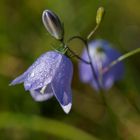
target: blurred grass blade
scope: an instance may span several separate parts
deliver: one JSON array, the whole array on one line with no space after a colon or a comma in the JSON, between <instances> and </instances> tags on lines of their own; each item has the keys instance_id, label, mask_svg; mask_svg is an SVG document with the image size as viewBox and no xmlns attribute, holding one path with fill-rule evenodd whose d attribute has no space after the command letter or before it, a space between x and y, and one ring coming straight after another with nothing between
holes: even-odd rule
<instances>
[{"instance_id":1,"label":"blurred grass blade","mask_svg":"<svg viewBox=\"0 0 140 140\"><path fill-rule=\"evenodd\" d=\"M2 112L4 113L0 113L0 129L8 127L13 127L17 128L21 127L25 129L29 129L29 130L42 132L56 136L67 139L72 140L78 140L76 139L85 140L96 140L98 139L85 132L69 125L65 124L55 120L47 119L49 118L44 118L37 116L30 116L22 114L18 114L10 112Z\"/></svg>"}]
</instances>

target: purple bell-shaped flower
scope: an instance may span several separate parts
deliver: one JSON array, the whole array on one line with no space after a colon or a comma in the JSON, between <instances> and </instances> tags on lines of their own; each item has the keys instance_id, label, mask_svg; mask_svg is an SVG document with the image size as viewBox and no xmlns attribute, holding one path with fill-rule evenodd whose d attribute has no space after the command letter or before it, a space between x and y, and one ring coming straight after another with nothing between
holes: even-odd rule
<instances>
[{"instance_id":1,"label":"purple bell-shaped flower","mask_svg":"<svg viewBox=\"0 0 140 140\"><path fill-rule=\"evenodd\" d=\"M71 83L72 79L73 71L73 66L71 60L66 56L65 55L58 52L53 51L49 51L40 56L25 72L14 80L12 81L10 85L14 85L22 83L24 83L24 87L26 91L29 90L31 95L35 101L43 101L47 100L52 97L55 96L61 106L65 112L65 113L69 113L70 110L72 105Z\"/></svg>"},{"instance_id":2,"label":"purple bell-shaped flower","mask_svg":"<svg viewBox=\"0 0 140 140\"><path fill-rule=\"evenodd\" d=\"M124 66L122 62L117 63L117 64L110 69L104 73L103 72L104 68L106 68L111 62L115 60L121 55L116 49L112 48L110 44L107 41L103 40L97 40L93 41L88 44L89 46L89 53L92 60L92 64L94 68L97 78L96 80L93 76L92 70L90 65L82 62L79 63L79 73L81 81L85 83L89 83L92 87L96 89L97 91L101 88L106 90L111 88L115 81L120 80L122 77L124 73ZM89 61L89 59L86 48L84 49L81 57L87 61ZM100 83L100 87L99 86L99 81ZM98 78L98 82L97 80Z\"/></svg>"}]
</instances>

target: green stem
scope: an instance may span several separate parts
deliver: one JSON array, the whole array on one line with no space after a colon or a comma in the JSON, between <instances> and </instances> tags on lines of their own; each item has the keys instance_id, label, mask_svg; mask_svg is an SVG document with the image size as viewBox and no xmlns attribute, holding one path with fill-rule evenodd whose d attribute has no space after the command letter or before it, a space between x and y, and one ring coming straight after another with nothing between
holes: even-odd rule
<instances>
[{"instance_id":1,"label":"green stem","mask_svg":"<svg viewBox=\"0 0 140 140\"><path fill-rule=\"evenodd\" d=\"M86 64L90 64L91 63L82 58L73 51L68 47L68 49L73 55L75 57L81 61Z\"/></svg>"},{"instance_id":2,"label":"green stem","mask_svg":"<svg viewBox=\"0 0 140 140\"><path fill-rule=\"evenodd\" d=\"M68 41L67 40L66 47L70 53L72 53L74 57L75 57L81 61L86 64L90 64L91 63L87 61L81 57L72 50L69 48L69 44L72 40L77 39L81 40L84 44L85 46L85 41L82 37L78 36L75 36L71 37Z\"/></svg>"},{"instance_id":3,"label":"green stem","mask_svg":"<svg viewBox=\"0 0 140 140\"><path fill-rule=\"evenodd\" d=\"M95 28L89 33L87 37L87 41L95 34L98 29L100 24L96 24Z\"/></svg>"},{"instance_id":4,"label":"green stem","mask_svg":"<svg viewBox=\"0 0 140 140\"><path fill-rule=\"evenodd\" d=\"M96 24L95 28L91 31L87 37L87 41L95 34L99 27L103 18L105 12L104 7L100 7L97 9L96 20Z\"/></svg>"},{"instance_id":5,"label":"green stem","mask_svg":"<svg viewBox=\"0 0 140 140\"><path fill-rule=\"evenodd\" d=\"M59 137L64 139L75 140L79 139L82 140L96 140L98 139L85 132L76 128L58 121L46 118L44 118L37 116L31 116L22 114L18 114L10 112L1 112L0 115L0 129L5 128L23 128L29 130L40 132L43 132L47 134L51 134L51 135Z\"/></svg>"},{"instance_id":6,"label":"green stem","mask_svg":"<svg viewBox=\"0 0 140 140\"><path fill-rule=\"evenodd\" d=\"M134 54L140 53L140 48L138 48L125 54L121 56L112 62L106 67L104 68L102 72L103 72L103 74L107 72L109 70L119 62L120 62L131 56L136 55Z\"/></svg>"},{"instance_id":7,"label":"green stem","mask_svg":"<svg viewBox=\"0 0 140 140\"><path fill-rule=\"evenodd\" d=\"M94 29L87 35L86 39L85 43L86 41L85 45L86 43L86 47L89 59L91 68L92 69L93 77L95 78L99 89L102 89L102 86L101 75L98 79L97 73L96 75L95 69L92 63L92 59L90 55L90 52L88 42L93 35L95 35L95 34L97 31L100 25L104 11L104 9L100 7L97 11L96 20L96 25Z\"/></svg>"},{"instance_id":8,"label":"green stem","mask_svg":"<svg viewBox=\"0 0 140 140\"><path fill-rule=\"evenodd\" d=\"M95 78L95 79L97 83L98 89L101 89L100 81L99 80L95 70L94 66L92 62L92 58L90 54L89 46L86 40L85 43L86 47L89 60L91 69L92 70L93 78Z\"/></svg>"}]
</instances>

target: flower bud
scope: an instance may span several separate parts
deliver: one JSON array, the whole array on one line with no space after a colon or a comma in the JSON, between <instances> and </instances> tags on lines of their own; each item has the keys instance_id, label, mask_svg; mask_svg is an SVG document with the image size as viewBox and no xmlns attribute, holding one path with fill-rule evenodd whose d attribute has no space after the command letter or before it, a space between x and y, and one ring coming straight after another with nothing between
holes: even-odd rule
<instances>
[{"instance_id":1,"label":"flower bud","mask_svg":"<svg viewBox=\"0 0 140 140\"><path fill-rule=\"evenodd\" d=\"M64 31L63 27L59 18L56 14L49 10L45 10L42 15L42 17L43 23L48 32L55 38L59 40L62 40L63 39Z\"/></svg>"},{"instance_id":2,"label":"flower bud","mask_svg":"<svg viewBox=\"0 0 140 140\"><path fill-rule=\"evenodd\" d=\"M104 15L104 11L105 12L103 7L99 7L97 11L96 18L96 24L100 24L102 19Z\"/></svg>"}]
</instances>

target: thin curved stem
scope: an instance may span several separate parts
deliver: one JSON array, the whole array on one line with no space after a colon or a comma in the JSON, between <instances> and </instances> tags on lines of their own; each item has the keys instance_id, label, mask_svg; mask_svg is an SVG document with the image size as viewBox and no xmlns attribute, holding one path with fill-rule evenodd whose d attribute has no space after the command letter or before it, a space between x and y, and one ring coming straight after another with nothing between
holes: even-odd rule
<instances>
[{"instance_id":1,"label":"thin curved stem","mask_svg":"<svg viewBox=\"0 0 140 140\"><path fill-rule=\"evenodd\" d=\"M96 24L95 28L89 33L87 37L87 41L95 34L99 27L99 24Z\"/></svg>"},{"instance_id":2,"label":"thin curved stem","mask_svg":"<svg viewBox=\"0 0 140 140\"><path fill-rule=\"evenodd\" d=\"M96 74L95 69L92 63L92 59L90 55L88 44L87 45L88 40L90 40L90 39L94 34L95 36L95 34L98 29L100 24L96 24L95 28L88 34L86 40L86 45L87 43L86 48L88 53L88 56L90 60L91 65L90 63L91 67L91 68L93 72L92 72L94 77L96 80L98 87L99 90L102 90L102 82L100 78L101 77L103 76L101 74L98 79L98 76Z\"/></svg>"},{"instance_id":3,"label":"thin curved stem","mask_svg":"<svg viewBox=\"0 0 140 140\"><path fill-rule=\"evenodd\" d=\"M91 63L87 61L82 58L73 51L68 47L67 46L68 49L74 56L75 57L81 61L86 64L90 64Z\"/></svg>"},{"instance_id":4,"label":"thin curved stem","mask_svg":"<svg viewBox=\"0 0 140 140\"><path fill-rule=\"evenodd\" d=\"M97 75L95 71L95 69L92 63L92 59L90 54L89 47L87 41L85 41L86 49L87 49L87 53L89 58L90 64L92 70L93 78L95 78L95 79L97 83L98 89L102 89L101 88L100 82Z\"/></svg>"},{"instance_id":5,"label":"thin curved stem","mask_svg":"<svg viewBox=\"0 0 140 140\"><path fill-rule=\"evenodd\" d=\"M96 74L95 69L92 63L92 58L91 58L88 45L87 40L86 40L79 36L74 36L68 40L68 44L71 40L76 39L78 39L82 41L84 43L87 50L87 55L88 53L89 60L88 64L91 66L93 77L94 78L96 79L99 90L101 88L98 78ZM86 61L85 59L83 62ZM79 57L78 55L77 59ZM83 59L81 58L80 58L81 60ZM90 33L89 36L90 38ZM92 35L92 34L91 33L91 35Z\"/></svg>"},{"instance_id":6,"label":"thin curved stem","mask_svg":"<svg viewBox=\"0 0 140 140\"><path fill-rule=\"evenodd\" d=\"M91 63L82 58L78 55L72 50L67 46L69 45L66 45L66 46L71 53L78 59L84 63L86 64L90 64ZM67 44L74 39L78 39L82 40L82 41L85 45L85 41L82 37L78 36L74 36L70 38L67 42Z\"/></svg>"},{"instance_id":7,"label":"thin curved stem","mask_svg":"<svg viewBox=\"0 0 140 140\"><path fill-rule=\"evenodd\" d=\"M105 73L118 63L124 60L129 57L134 55L138 53L140 53L140 48L138 48L125 54L121 56L117 59L113 61L106 67L102 70L103 75Z\"/></svg>"},{"instance_id":8,"label":"thin curved stem","mask_svg":"<svg viewBox=\"0 0 140 140\"><path fill-rule=\"evenodd\" d=\"M84 43L87 50L87 55L88 53L89 60L88 64L91 66L93 77L94 78L96 79L99 90L101 88L98 78L96 74L95 69L92 63L92 58L91 58L88 45L87 40L86 40L79 36L74 36L67 41L69 42L74 39L79 39Z\"/></svg>"}]
</instances>

